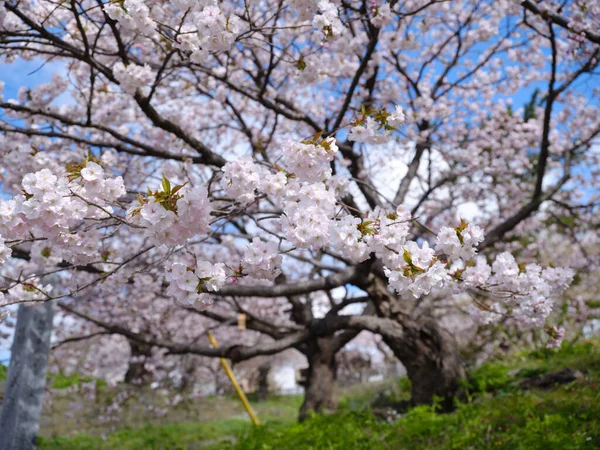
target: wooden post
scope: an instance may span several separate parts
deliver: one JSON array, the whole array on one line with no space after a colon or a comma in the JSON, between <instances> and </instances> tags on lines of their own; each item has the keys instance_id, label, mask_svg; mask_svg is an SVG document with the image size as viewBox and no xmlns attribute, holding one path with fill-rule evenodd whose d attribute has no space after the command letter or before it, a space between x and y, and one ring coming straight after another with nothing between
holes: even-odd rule
<instances>
[{"instance_id":1,"label":"wooden post","mask_svg":"<svg viewBox=\"0 0 600 450\"><path fill-rule=\"evenodd\" d=\"M254 425L260 425L259 421L252 408L245 394L237 381L233 372L229 364L225 358L220 358L220 362L232 384L250 418ZM218 348L217 342L213 335L209 331L208 338L211 344L214 348Z\"/></svg>"}]
</instances>

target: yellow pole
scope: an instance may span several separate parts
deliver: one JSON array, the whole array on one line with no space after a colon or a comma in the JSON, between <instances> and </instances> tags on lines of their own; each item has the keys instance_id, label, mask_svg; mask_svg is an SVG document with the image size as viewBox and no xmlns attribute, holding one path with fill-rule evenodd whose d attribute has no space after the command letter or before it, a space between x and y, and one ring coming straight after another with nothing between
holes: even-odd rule
<instances>
[{"instance_id":1,"label":"yellow pole","mask_svg":"<svg viewBox=\"0 0 600 450\"><path fill-rule=\"evenodd\" d=\"M260 425L259 421L252 408L244 392L238 383L233 372L225 358L220 358L220 362L238 395L243 404L243 405L254 425ZM218 345L213 335L209 331L208 338L211 344L214 348L218 348Z\"/></svg>"}]
</instances>

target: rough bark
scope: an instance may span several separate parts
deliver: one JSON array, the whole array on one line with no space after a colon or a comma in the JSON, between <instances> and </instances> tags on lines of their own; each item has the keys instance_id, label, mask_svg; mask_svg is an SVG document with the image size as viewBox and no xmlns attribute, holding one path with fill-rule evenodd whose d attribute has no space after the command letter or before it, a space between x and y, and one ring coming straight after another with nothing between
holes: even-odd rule
<instances>
[{"instance_id":1,"label":"rough bark","mask_svg":"<svg viewBox=\"0 0 600 450\"><path fill-rule=\"evenodd\" d=\"M336 386L337 370L335 358L337 350L336 346L332 337L325 337L315 339L310 341L306 354L309 364L307 376L305 384L305 397L299 413L299 420L302 421L308 417L310 412L331 412L336 410L338 405Z\"/></svg>"},{"instance_id":2,"label":"rough bark","mask_svg":"<svg viewBox=\"0 0 600 450\"><path fill-rule=\"evenodd\" d=\"M384 341L406 368L408 376L412 384L411 401L412 405L423 404L431 404L436 396L442 399L442 409L447 411L453 408L454 399L460 392L460 380L465 377L465 369L464 362L457 343L452 334L440 326L435 319L428 317L412 318L404 308L402 300L398 299L387 290L387 286L380 280L376 279L367 288L379 316L392 319L402 326L402 336L384 336Z\"/></svg>"},{"instance_id":3,"label":"rough bark","mask_svg":"<svg viewBox=\"0 0 600 450\"><path fill-rule=\"evenodd\" d=\"M402 340L388 339L383 339L406 368L408 376L412 384L411 401L412 405L421 404L431 404L436 396L442 399L442 409L449 412L453 407L453 401L460 391L460 381L465 375L463 360L454 337L447 331L438 326L433 320L412 324L403 323L406 329L406 338Z\"/></svg>"}]
</instances>

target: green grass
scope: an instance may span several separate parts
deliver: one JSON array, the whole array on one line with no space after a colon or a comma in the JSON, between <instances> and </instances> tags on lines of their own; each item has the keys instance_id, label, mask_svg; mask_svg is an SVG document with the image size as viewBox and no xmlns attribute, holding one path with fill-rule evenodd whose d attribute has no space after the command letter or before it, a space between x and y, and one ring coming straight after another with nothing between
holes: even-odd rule
<instances>
[{"instance_id":1,"label":"green grass","mask_svg":"<svg viewBox=\"0 0 600 450\"><path fill-rule=\"evenodd\" d=\"M216 445L221 441L227 441L245 430L248 425L246 421L238 419L198 423L184 423L155 426L148 425L144 427L135 429L122 429L104 439L98 436L81 435L69 438L40 438L38 448L46 450L110 450L114 449L125 450L141 450L182 449L194 448L198 445L212 444Z\"/></svg>"},{"instance_id":2,"label":"green grass","mask_svg":"<svg viewBox=\"0 0 600 450\"><path fill-rule=\"evenodd\" d=\"M438 414L433 407L417 407L390 423L375 416L367 405L383 393L392 401L405 400L409 387L406 382L393 380L361 389L344 390L339 413L324 416L315 415L300 425L293 420L301 401L300 397L275 397L264 403L253 403L265 424L255 428L244 419L228 419L191 423L157 424L117 431L104 440L100 437L83 435L67 438L41 439L40 450L71 449L101 450L118 449L192 449L203 448L227 450L345 449L429 449L452 450L457 449L559 450L600 448L600 347L598 341L589 341L555 350L545 350L518 355L507 361L490 362L473 371L465 383L468 392L467 399L451 414ZM539 390L524 391L519 388L519 380L566 368L581 370L585 375L574 382L545 391ZM233 402L233 398L210 399L207 405L215 416L219 414L219 403Z\"/></svg>"},{"instance_id":3,"label":"green grass","mask_svg":"<svg viewBox=\"0 0 600 450\"><path fill-rule=\"evenodd\" d=\"M53 389L63 389L74 386L82 386L80 384L95 381L100 386L106 386L106 382L104 380L82 375L78 374L66 375L59 373L57 374L49 375L51 382L50 387Z\"/></svg>"},{"instance_id":4,"label":"green grass","mask_svg":"<svg viewBox=\"0 0 600 450\"><path fill-rule=\"evenodd\" d=\"M8 367L2 364L0 364L0 381L4 381L6 380L8 371Z\"/></svg>"},{"instance_id":5,"label":"green grass","mask_svg":"<svg viewBox=\"0 0 600 450\"><path fill-rule=\"evenodd\" d=\"M456 411L450 414L439 414L431 407L412 408L407 414L392 423L377 420L369 410L357 411L346 410L330 416L314 416L305 423L289 425L269 425L247 431L234 446L224 444L217 448L234 448L239 450L312 449L469 449L544 450L595 449L600 447L600 350L596 341L572 346L565 346L559 350L533 352L506 362L497 361L484 365L473 372L466 384L469 390L469 401L459 405ZM584 378L548 391L521 391L517 383L524 378L559 370L567 367L584 371ZM402 386L401 392L406 390L407 386Z\"/></svg>"}]
</instances>

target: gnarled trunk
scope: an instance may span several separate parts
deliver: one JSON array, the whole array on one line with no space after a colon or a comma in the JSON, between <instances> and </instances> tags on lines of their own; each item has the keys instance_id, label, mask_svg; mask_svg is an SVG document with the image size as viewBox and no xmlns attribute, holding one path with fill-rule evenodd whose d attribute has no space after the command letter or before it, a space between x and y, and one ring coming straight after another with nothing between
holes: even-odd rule
<instances>
[{"instance_id":1,"label":"gnarled trunk","mask_svg":"<svg viewBox=\"0 0 600 450\"><path fill-rule=\"evenodd\" d=\"M338 405L336 387L337 369L335 359L337 349L333 337L325 337L323 338L317 338L310 342L306 354L309 366L305 384L305 394L304 401L300 409L299 420L301 421L307 418L310 411L319 412L328 412L335 411Z\"/></svg>"},{"instance_id":2,"label":"gnarled trunk","mask_svg":"<svg viewBox=\"0 0 600 450\"><path fill-rule=\"evenodd\" d=\"M405 319L402 324L405 331L405 338L401 340L383 338L386 343L406 368L408 376L412 383L411 404L431 404L435 396L442 399L442 409L449 412L453 407L453 398L459 394L460 386L460 380L465 377L464 363L455 339L450 333L436 324L434 320L430 319L409 322Z\"/></svg>"},{"instance_id":3,"label":"gnarled trunk","mask_svg":"<svg viewBox=\"0 0 600 450\"><path fill-rule=\"evenodd\" d=\"M461 379L465 377L465 371L464 362L457 343L453 335L439 325L434 318L424 316L413 318L404 310L402 300L397 298L387 290L387 286L382 281L377 279L367 288L379 316L391 319L399 323L402 329L401 336L384 336L384 340L397 357L406 368L408 376L412 383L411 404L431 404L435 396L442 399L442 408L447 411L452 409L454 397L459 394Z\"/></svg>"}]
</instances>

